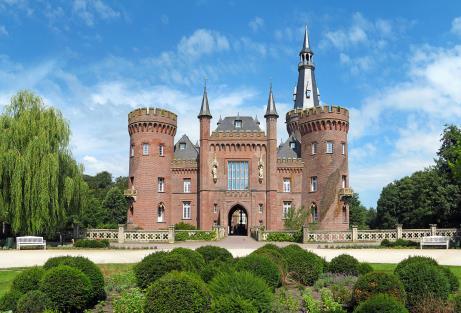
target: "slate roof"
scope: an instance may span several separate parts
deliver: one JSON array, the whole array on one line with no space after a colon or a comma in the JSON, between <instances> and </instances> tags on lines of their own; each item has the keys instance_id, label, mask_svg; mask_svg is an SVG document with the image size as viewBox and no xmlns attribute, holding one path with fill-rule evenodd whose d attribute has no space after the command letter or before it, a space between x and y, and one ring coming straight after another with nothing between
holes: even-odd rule
<instances>
[{"instance_id":1,"label":"slate roof","mask_svg":"<svg viewBox=\"0 0 461 313\"><path fill-rule=\"evenodd\" d=\"M290 136L285 142L280 144L278 148L277 155L278 158L301 158L301 145L299 141L293 136ZM295 148L293 149L290 145L293 141L295 144Z\"/></svg>"},{"instance_id":2,"label":"slate roof","mask_svg":"<svg viewBox=\"0 0 461 313\"><path fill-rule=\"evenodd\" d=\"M218 125L215 131L258 131L258 132L262 131L260 127L259 126L259 122L252 117L246 116L229 116L219 121ZM236 128L235 125L235 121L237 120L241 120L242 122L241 128Z\"/></svg>"},{"instance_id":3,"label":"slate roof","mask_svg":"<svg viewBox=\"0 0 461 313\"><path fill-rule=\"evenodd\" d=\"M198 147L192 143L188 136L184 134L176 143L174 147L174 159L181 160L196 160L198 156L199 152ZM185 147L182 151L180 148L180 144L185 144Z\"/></svg>"}]
</instances>

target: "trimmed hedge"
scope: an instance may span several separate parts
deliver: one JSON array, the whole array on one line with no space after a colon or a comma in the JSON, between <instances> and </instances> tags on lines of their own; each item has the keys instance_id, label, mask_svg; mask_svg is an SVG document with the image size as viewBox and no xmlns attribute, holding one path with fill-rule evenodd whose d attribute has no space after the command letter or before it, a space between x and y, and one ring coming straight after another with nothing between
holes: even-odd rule
<instances>
[{"instance_id":1,"label":"trimmed hedge","mask_svg":"<svg viewBox=\"0 0 461 313\"><path fill-rule=\"evenodd\" d=\"M373 271L373 267L370 264L366 263L360 263L358 268L359 274L359 275L363 275L369 273Z\"/></svg>"},{"instance_id":2,"label":"trimmed hedge","mask_svg":"<svg viewBox=\"0 0 461 313\"><path fill-rule=\"evenodd\" d=\"M22 295L30 291L37 289L40 282L45 272L45 270L39 267L33 267L23 271L14 278L11 289L19 291Z\"/></svg>"},{"instance_id":3,"label":"trimmed hedge","mask_svg":"<svg viewBox=\"0 0 461 313\"><path fill-rule=\"evenodd\" d=\"M385 239L381 241L380 245L383 247L415 247L419 246L419 243L414 241L402 239L398 239L395 241L391 241L387 239Z\"/></svg>"},{"instance_id":4,"label":"trimmed hedge","mask_svg":"<svg viewBox=\"0 0 461 313\"><path fill-rule=\"evenodd\" d=\"M206 245L208 246L203 246L198 248L195 250L203 256L205 260L205 262L209 262L215 260L219 260L224 262L229 261L233 259L232 255L227 249L216 246Z\"/></svg>"},{"instance_id":5,"label":"trimmed hedge","mask_svg":"<svg viewBox=\"0 0 461 313\"><path fill-rule=\"evenodd\" d=\"M0 298L0 311L15 311L17 306L17 303L22 295L20 291L15 290L11 290L6 293Z\"/></svg>"},{"instance_id":6,"label":"trimmed hedge","mask_svg":"<svg viewBox=\"0 0 461 313\"><path fill-rule=\"evenodd\" d=\"M384 294L378 294L363 302L352 312L357 313L408 313L408 311L403 304L391 296Z\"/></svg>"},{"instance_id":7,"label":"trimmed hedge","mask_svg":"<svg viewBox=\"0 0 461 313\"><path fill-rule=\"evenodd\" d=\"M334 257L329 263L328 267L328 271L332 273L347 275L358 276L360 263L357 259L347 254L341 254L341 255Z\"/></svg>"},{"instance_id":8,"label":"trimmed hedge","mask_svg":"<svg viewBox=\"0 0 461 313\"><path fill-rule=\"evenodd\" d=\"M259 277L263 278L270 287L274 289L281 285L281 275L279 270L276 264L268 257L264 255L251 254L247 256L239 259L236 264L234 268L238 271L247 271L252 273Z\"/></svg>"},{"instance_id":9,"label":"trimmed hedge","mask_svg":"<svg viewBox=\"0 0 461 313\"><path fill-rule=\"evenodd\" d=\"M142 261L137 264L134 268L134 272L136 277L137 284L140 288L144 289L154 282L159 278L165 274L175 270L178 271L183 271L192 270L191 264L183 255L177 254L172 254L165 252L157 252L144 257Z\"/></svg>"},{"instance_id":10,"label":"trimmed hedge","mask_svg":"<svg viewBox=\"0 0 461 313\"><path fill-rule=\"evenodd\" d=\"M195 230L197 229L196 226L192 225L193 224L182 222L182 221L174 225L175 226L175 230Z\"/></svg>"},{"instance_id":11,"label":"trimmed hedge","mask_svg":"<svg viewBox=\"0 0 461 313\"><path fill-rule=\"evenodd\" d=\"M81 271L75 268L65 265L60 265L60 266L50 269L45 273L40 285L40 290L45 293L47 297L52 303L54 309L65 312L81 312L88 307L91 300L91 292L92 288L90 279Z\"/></svg>"},{"instance_id":12,"label":"trimmed hedge","mask_svg":"<svg viewBox=\"0 0 461 313\"><path fill-rule=\"evenodd\" d=\"M313 253L307 251L298 246L293 244L294 245L289 245L281 249L282 253L286 260L288 265L288 276L293 279L305 285L313 285L323 271L323 261L320 257Z\"/></svg>"},{"instance_id":13,"label":"trimmed hedge","mask_svg":"<svg viewBox=\"0 0 461 313\"><path fill-rule=\"evenodd\" d=\"M197 240L204 241L211 241L216 239L216 232L212 231L196 231L190 234L186 231L176 231L175 234L175 241Z\"/></svg>"},{"instance_id":14,"label":"trimmed hedge","mask_svg":"<svg viewBox=\"0 0 461 313\"><path fill-rule=\"evenodd\" d=\"M400 269L411 263L416 263L414 262L421 263L419 262L426 263L433 265L438 266L438 264L433 258L422 256L412 256L403 260L399 263L397 265L394 271L396 273L397 273L401 270Z\"/></svg>"},{"instance_id":15,"label":"trimmed hedge","mask_svg":"<svg viewBox=\"0 0 461 313\"><path fill-rule=\"evenodd\" d=\"M83 248L107 248L111 245L110 244L109 240L104 239L100 240L82 239L75 241L74 246L74 247Z\"/></svg>"},{"instance_id":16,"label":"trimmed hedge","mask_svg":"<svg viewBox=\"0 0 461 313\"><path fill-rule=\"evenodd\" d=\"M288 265L281 251L281 249L274 245L268 244L262 247L261 247L254 251L251 255L263 255L267 257L273 261L277 266L281 275L281 279L283 282L288 271Z\"/></svg>"},{"instance_id":17,"label":"trimmed hedge","mask_svg":"<svg viewBox=\"0 0 461 313\"><path fill-rule=\"evenodd\" d=\"M15 313L43 313L47 308L51 308L52 305L50 300L48 299L46 294L39 290L32 290L23 295L19 300L17 304L17 308Z\"/></svg>"},{"instance_id":18,"label":"trimmed hedge","mask_svg":"<svg viewBox=\"0 0 461 313\"><path fill-rule=\"evenodd\" d=\"M97 265L88 259L84 257L79 256L75 257L71 256L64 256L62 257L57 257L48 259L44 266L45 270L51 268L61 265L65 265L73 267L82 271L90 280L92 288L91 295L91 304L96 304L97 302L106 298L106 295L104 287L104 277L101 271Z\"/></svg>"},{"instance_id":19,"label":"trimmed hedge","mask_svg":"<svg viewBox=\"0 0 461 313\"><path fill-rule=\"evenodd\" d=\"M243 299L239 297L233 298L226 296L218 297L213 300L211 306L210 313L258 313L257 309L252 305L250 301Z\"/></svg>"},{"instance_id":20,"label":"trimmed hedge","mask_svg":"<svg viewBox=\"0 0 461 313\"><path fill-rule=\"evenodd\" d=\"M221 273L215 276L209 284L210 289L214 297L217 297L225 295L234 299L238 297L248 300L253 306L257 308L258 312L270 312L273 299L273 294L270 288L263 279L249 272L233 272L228 273Z\"/></svg>"},{"instance_id":21,"label":"trimmed hedge","mask_svg":"<svg viewBox=\"0 0 461 313\"><path fill-rule=\"evenodd\" d=\"M393 297L404 304L406 300L406 294L402 283L397 276L393 274L389 274L381 272L372 272L359 277L353 288L353 302L357 304L364 301L377 294L385 294L389 295Z\"/></svg>"},{"instance_id":22,"label":"trimmed hedge","mask_svg":"<svg viewBox=\"0 0 461 313\"><path fill-rule=\"evenodd\" d=\"M206 282L208 282L212 280L214 276L215 276L220 273L227 272L229 272L233 270L233 266L232 262L225 262L218 260L214 260L205 264L205 265L200 272L200 275L202 279Z\"/></svg>"},{"instance_id":23,"label":"trimmed hedge","mask_svg":"<svg viewBox=\"0 0 461 313\"><path fill-rule=\"evenodd\" d=\"M146 291L146 302L144 308L144 313L177 313L181 312L188 313L200 313L209 311L211 303L211 294L207 286L196 274L185 272L170 272L153 283Z\"/></svg>"},{"instance_id":24,"label":"trimmed hedge","mask_svg":"<svg viewBox=\"0 0 461 313\"><path fill-rule=\"evenodd\" d=\"M444 266L440 266L440 269L443 271L447 278L449 282L450 286L450 291L453 292L457 292L459 288L459 283L458 279L454 274L449 268Z\"/></svg>"},{"instance_id":25,"label":"trimmed hedge","mask_svg":"<svg viewBox=\"0 0 461 313\"><path fill-rule=\"evenodd\" d=\"M199 253L193 250L185 248L177 247L179 248L174 248L170 253L174 255L180 255L186 258L186 259L190 264L191 269L194 269L195 272L198 272L202 270L205 265L205 261L202 255Z\"/></svg>"}]
</instances>

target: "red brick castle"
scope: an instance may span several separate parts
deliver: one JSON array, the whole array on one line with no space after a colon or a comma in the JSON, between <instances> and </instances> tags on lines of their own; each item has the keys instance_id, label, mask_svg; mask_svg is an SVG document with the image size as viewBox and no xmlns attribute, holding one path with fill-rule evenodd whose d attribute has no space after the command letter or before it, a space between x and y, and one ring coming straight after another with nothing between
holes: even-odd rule
<instances>
[{"instance_id":1,"label":"red brick castle","mask_svg":"<svg viewBox=\"0 0 461 313\"><path fill-rule=\"evenodd\" d=\"M314 73L313 53L309 46L309 37L306 29L300 57L298 82L294 92L294 109L285 114L289 139L277 147L277 121L279 117L271 88L265 113L266 133L261 128L257 118L246 116L229 116L219 120L213 131L211 123L212 117L206 87L198 117L200 125L200 145L193 144L185 134L174 144L177 125L177 114L158 108L141 108L128 113L128 129L130 136L129 189L124 193L130 200L128 215L128 226L146 229L161 229L181 221L192 224L201 229L211 229L213 225L223 225L230 235L247 235L250 227L263 225L270 230L284 230L284 219L290 207L303 207L309 209L310 215L306 223L317 223L320 229L347 229L349 212L346 199L352 192L348 185L348 157L347 136L349 125L348 110L337 106L321 106Z\"/></svg>"}]
</instances>

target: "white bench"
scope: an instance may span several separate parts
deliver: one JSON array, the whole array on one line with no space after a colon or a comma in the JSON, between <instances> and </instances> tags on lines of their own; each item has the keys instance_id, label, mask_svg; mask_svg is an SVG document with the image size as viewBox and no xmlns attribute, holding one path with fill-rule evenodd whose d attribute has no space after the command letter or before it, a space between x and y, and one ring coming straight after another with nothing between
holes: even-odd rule
<instances>
[{"instance_id":1,"label":"white bench","mask_svg":"<svg viewBox=\"0 0 461 313\"><path fill-rule=\"evenodd\" d=\"M43 246L46 251L46 241L42 238L44 237L32 236L23 236L21 237L16 237L16 247L19 251L22 245L23 246Z\"/></svg>"},{"instance_id":2,"label":"white bench","mask_svg":"<svg viewBox=\"0 0 461 313\"><path fill-rule=\"evenodd\" d=\"M449 247L450 237L444 236L426 236L428 237L423 237L420 242L420 248L421 250L424 245L436 246L445 245L447 250Z\"/></svg>"}]
</instances>

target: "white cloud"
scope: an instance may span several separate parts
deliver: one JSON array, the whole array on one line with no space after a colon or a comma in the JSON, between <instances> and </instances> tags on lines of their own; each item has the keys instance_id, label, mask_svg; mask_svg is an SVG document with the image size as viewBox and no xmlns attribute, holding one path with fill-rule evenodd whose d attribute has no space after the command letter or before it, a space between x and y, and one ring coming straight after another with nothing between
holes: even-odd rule
<instances>
[{"instance_id":1,"label":"white cloud","mask_svg":"<svg viewBox=\"0 0 461 313\"><path fill-rule=\"evenodd\" d=\"M263 28L265 23L264 24L264 19L263 19L260 17L255 17L249 22L249 26L253 32L256 32Z\"/></svg>"},{"instance_id":2,"label":"white cloud","mask_svg":"<svg viewBox=\"0 0 461 313\"><path fill-rule=\"evenodd\" d=\"M120 17L120 12L116 11L106 4L99 0L74 0L72 9L74 13L78 16L84 21L87 26L93 26L97 17L106 20Z\"/></svg>"},{"instance_id":3,"label":"white cloud","mask_svg":"<svg viewBox=\"0 0 461 313\"><path fill-rule=\"evenodd\" d=\"M179 53L191 58L195 59L200 57L206 55L216 52L224 51L229 49L230 45L228 39L223 35L218 32L205 29L197 29L191 36L182 38L179 43L177 49Z\"/></svg>"},{"instance_id":4,"label":"white cloud","mask_svg":"<svg viewBox=\"0 0 461 313\"><path fill-rule=\"evenodd\" d=\"M0 37L3 36L8 36L9 33L8 32L6 28L4 27L6 26L0 25Z\"/></svg>"},{"instance_id":5,"label":"white cloud","mask_svg":"<svg viewBox=\"0 0 461 313\"><path fill-rule=\"evenodd\" d=\"M348 54L344 53L341 52L339 56L341 65L342 64L348 66L348 67L352 74L359 74L365 71L367 71L374 66L374 62L370 56L367 56L351 58Z\"/></svg>"},{"instance_id":6,"label":"white cloud","mask_svg":"<svg viewBox=\"0 0 461 313\"><path fill-rule=\"evenodd\" d=\"M453 19L451 26L451 32L457 35L460 35L461 37L461 17L457 17Z\"/></svg>"}]
</instances>

